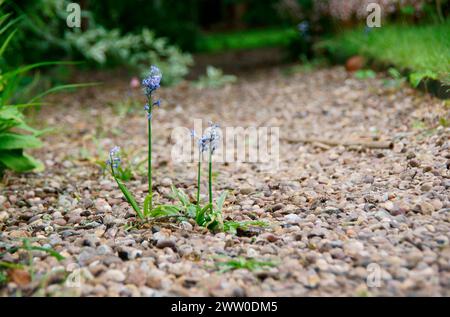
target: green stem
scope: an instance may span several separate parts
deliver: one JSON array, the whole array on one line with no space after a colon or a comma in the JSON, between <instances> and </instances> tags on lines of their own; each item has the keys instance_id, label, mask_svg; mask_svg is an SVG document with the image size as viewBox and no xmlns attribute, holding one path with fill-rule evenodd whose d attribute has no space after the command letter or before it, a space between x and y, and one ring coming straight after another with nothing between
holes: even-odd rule
<instances>
[{"instance_id":1,"label":"green stem","mask_svg":"<svg viewBox=\"0 0 450 317\"><path fill-rule=\"evenodd\" d=\"M202 155L201 150L199 150L199 154L198 169L197 189L197 206L200 206L200 195L201 177L201 163Z\"/></svg>"},{"instance_id":2,"label":"green stem","mask_svg":"<svg viewBox=\"0 0 450 317\"><path fill-rule=\"evenodd\" d=\"M151 98L149 98L149 108L150 116L148 120L148 181L150 200L150 211L153 210L153 206L152 185L152 124L152 120L151 116L152 112Z\"/></svg>"},{"instance_id":3,"label":"green stem","mask_svg":"<svg viewBox=\"0 0 450 317\"><path fill-rule=\"evenodd\" d=\"M212 152L210 148L209 153L209 200L210 208L211 212L213 212L213 208L212 201L213 203L212 188Z\"/></svg>"}]
</instances>

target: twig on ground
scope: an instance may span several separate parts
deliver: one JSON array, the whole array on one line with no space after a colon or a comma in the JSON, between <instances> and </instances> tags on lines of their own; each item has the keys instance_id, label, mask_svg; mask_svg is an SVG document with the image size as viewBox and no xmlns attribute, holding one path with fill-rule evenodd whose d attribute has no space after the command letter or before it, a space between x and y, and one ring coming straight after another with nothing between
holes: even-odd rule
<instances>
[{"instance_id":1,"label":"twig on ground","mask_svg":"<svg viewBox=\"0 0 450 317\"><path fill-rule=\"evenodd\" d=\"M393 143L389 141L383 141L353 140L335 140L319 138L285 138L284 140L290 143L304 143L317 144L329 146L347 146L345 147L354 146L360 146L365 148L374 149L393 149Z\"/></svg>"}]
</instances>

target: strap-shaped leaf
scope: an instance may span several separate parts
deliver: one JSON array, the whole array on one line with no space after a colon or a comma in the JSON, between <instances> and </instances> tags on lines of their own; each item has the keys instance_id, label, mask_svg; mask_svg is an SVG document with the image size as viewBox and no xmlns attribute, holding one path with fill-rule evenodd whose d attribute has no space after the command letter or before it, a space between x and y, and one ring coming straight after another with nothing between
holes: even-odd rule
<instances>
[{"instance_id":1,"label":"strap-shaped leaf","mask_svg":"<svg viewBox=\"0 0 450 317\"><path fill-rule=\"evenodd\" d=\"M127 188L118 178L114 176L114 178L120 189L125 197L127 201L132 207L137 214L141 219L144 219L144 216L141 211L136 201L133 196Z\"/></svg>"},{"instance_id":2,"label":"strap-shaped leaf","mask_svg":"<svg viewBox=\"0 0 450 317\"><path fill-rule=\"evenodd\" d=\"M227 191L224 191L220 196L217 201L217 209L220 213L222 211L223 205L225 201L226 197L228 193Z\"/></svg>"},{"instance_id":3,"label":"strap-shaped leaf","mask_svg":"<svg viewBox=\"0 0 450 317\"><path fill-rule=\"evenodd\" d=\"M152 194L147 194L144 201L144 215L146 218L149 214L151 210L151 208L150 203L152 198Z\"/></svg>"}]
</instances>

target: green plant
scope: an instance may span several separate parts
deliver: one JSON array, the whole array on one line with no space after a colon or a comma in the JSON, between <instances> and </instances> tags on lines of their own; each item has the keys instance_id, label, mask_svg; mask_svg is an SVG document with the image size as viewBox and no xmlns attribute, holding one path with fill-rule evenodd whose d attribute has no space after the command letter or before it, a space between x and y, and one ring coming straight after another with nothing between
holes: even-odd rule
<instances>
[{"instance_id":1,"label":"green plant","mask_svg":"<svg viewBox=\"0 0 450 317\"><path fill-rule=\"evenodd\" d=\"M406 78L402 76L402 75L396 68L390 67L388 70L388 74L389 74L391 78L389 79L385 79L383 82L386 87L392 87L397 88L401 86L406 80Z\"/></svg>"},{"instance_id":2,"label":"green plant","mask_svg":"<svg viewBox=\"0 0 450 317\"><path fill-rule=\"evenodd\" d=\"M359 70L355 72L354 76L358 79L372 79L376 78L376 73L372 70L368 69L366 70Z\"/></svg>"},{"instance_id":3,"label":"green plant","mask_svg":"<svg viewBox=\"0 0 450 317\"><path fill-rule=\"evenodd\" d=\"M147 115L148 129L148 154L147 158L148 168L148 193L144 199L143 208L139 207L138 203L132 194L125 185L122 173L120 167L121 160L119 155L120 151L120 148L116 146L110 151L108 160L106 164L109 168L114 179L125 198L141 220L145 220L150 217L171 216L175 216L179 215L178 208L170 205L160 205L154 208L153 201L152 170L152 121L154 108L160 106L160 100L154 100L153 95L156 90L160 88L162 74L158 67L152 66L148 75L142 82L147 99L147 103L144 107Z\"/></svg>"},{"instance_id":4,"label":"green plant","mask_svg":"<svg viewBox=\"0 0 450 317\"><path fill-rule=\"evenodd\" d=\"M64 257L53 249L39 246L32 245L30 239L25 238L21 240L21 245L5 248L5 251L0 253L0 258L2 258L7 254L13 254L21 250L25 251L27 255L27 263L14 263L7 261L0 261L0 285L7 282L8 278L6 271L10 269L17 269L21 270L26 269L30 275L32 281L35 275L34 273L33 256L32 252L37 251L44 252L53 257L58 261L64 260Z\"/></svg>"},{"instance_id":5,"label":"green plant","mask_svg":"<svg viewBox=\"0 0 450 317\"><path fill-rule=\"evenodd\" d=\"M237 234L238 230L242 230L245 231L249 230L250 227L267 227L268 225L266 222L257 220L252 220L254 221L239 221L241 222L233 221L225 221L224 224L224 231L233 234Z\"/></svg>"},{"instance_id":6,"label":"green plant","mask_svg":"<svg viewBox=\"0 0 450 317\"><path fill-rule=\"evenodd\" d=\"M89 61L102 65L127 65L138 70L143 74L150 64L157 64L164 74L163 84L171 85L177 83L189 72L189 68L193 63L191 55L183 52L175 46L169 45L165 38L156 38L153 32L145 28L138 34L128 34L122 35L118 29L111 30L107 30L101 26L96 26L84 32L70 32L66 33L66 38L71 45Z\"/></svg>"},{"instance_id":7,"label":"green plant","mask_svg":"<svg viewBox=\"0 0 450 317\"><path fill-rule=\"evenodd\" d=\"M38 106L44 104L38 101L47 94L59 91L65 89L86 86L81 84L67 85L62 85L51 88L27 100L23 100L23 94L26 89L22 80L24 74L38 67L51 65L62 64L58 62L44 62L18 67L10 67L4 59L4 54L14 36L18 29L12 30L12 28L20 18L14 20L10 20L10 14L5 14L0 10L0 101L0 175L7 169L19 172L23 172L43 169L43 164L26 153L26 150L36 148L43 146L39 138L45 131L35 129L28 125L22 112L24 108Z\"/></svg>"},{"instance_id":8,"label":"green plant","mask_svg":"<svg viewBox=\"0 0 450 317\"><path fill-rule=\"evenodd\" d=\"M222 273L233 270L240 269L245 269L251 271L261 270L268 267L274 267L277 265L273 262L269 261L261 261L254 259L247 259L243 257L235 257L237 258L227 259L224 261L218 261L215 263L220 272Z\"/></svg>"},{"instance_id":9,"label":"green plant","mask_svg":"<svg viewBox=\"0 0 450 317\"><path fill-rule=\"evenodd\" d=\"M439 120L439 124L443 127L448 128L446 127L450 127L450 121L449 119L444 117L440 117Z\"/></svg>"},{"instance_id":10,"label":"green plant","mask_svg":"<svg viewBox=\"0 0 450 317\"><path fill-rule=\"evenodd\" d=\"M288 27L290 28L277 28L258 30L251 30L228 33L216 33L204 35L198 39L196 47L198 51L212 53L230 50L239 50L252 49L266 47L286 47L299 36L297 32L294 28Z\"/></svg>"},{"instance_id":11,"label":"green plant","mask_svg":"<svg viewBox=\"0 0 450 317\"><path fill-rule=\"evenodd\" d=\"M438 74L430 70L425 70L427 71L417 72L412 72L409 76L409 81L411 85L415 88L417 88L423 80L430 79L438 79Z\"/></svg>"},{"instance_id":12,"label":"green plant","mask_svg":"<svg viewBox=\"0 0 450 317\"><path fill-rule=\"evenodd\" d=\"M450 83L450 64L447 59L450 54L450 39L448 33L450 22L448 18L445 22L437 24L419 25L403 25L397 24L385 25L381 28L375 29L368 33L361 28L347 31L320 42L315 47L317 51L324 50L330 54L337 62L343 62L349 57L358 54L363 55L379 63L391 65L398 69L411 72L410 81L413 86L417 86L423 78L436 78L447 84Z\"/></svg>"},{"instance_id":13,"label":"green plant","mask_svg":"<svg viewBox=\"0 0 450 317\"><path fill-rule=\"evenodd\" d=\"M194 85L198 88L219 88L224 86L228 84L234 83L237 81L237 77L233 75L225 75L222 70L209 65L206 70L206 75L202 75Z\"/></svg>"},{"instance_id":14,"label":"green plant","mask_svg":"<svg viewBox=\"0 0 450 317\"><path fill-rule=\"evenodd\" d=\"M90 67L103 67L126 66L142 73L152 64L157 64L165 74L163 85L176 84L187 74L193 63L192 55L181 51L177 46L171 45L167 39L161 36L156 37L153 31L154 20L149 24L148 17L137 27L132 30L123 27L122 20L120 24L111 23L117 16L102 20L107 26L96 21L101 6L102 13L107 11L106 7L114 10L110 4L98 5L97 1L88 5L90 6L81 5L82 9L81 14L83 18L82 28L68 28L66 24L67 14L66 7L72 1L66 0L36 0L20 6L14 3L9 6L24 16L21 22L23 30L14 44L17 49L28 53L21 58L13 55L7 57L13 59L20 63L24 59L34 61L45 56L62 56L71 58L84 59ZM146 4L144 12L155 5ZM133 9L133 19L137 10ZM88 10L96 10L97 14ZM121 5L126 9L128 5ZM119 24L122 29L116 28Z\"/></svg>"},{"instance_id":15,"label":"green plant","mask_svg":"<svg viewBox=\"0 0 450 317\"><path fill-rule=\"evenodd\" d=\"M228 232L232 234L236 234L238 229L246 230L251 226L266 226L266 223L261 221L244 221L240 222L232 221L224 221L222 211L227 195L227 191L222 192L214 205L213 198L213 194L212 185L213 181L212 160L212 156L218 147L218 143L220 138L217 125L211 123L206 133L198 139L198 152L197 175L197 185L196 202L192 203L187 195L180 189L172 187L173 194L172 198L179 201L180 204L175 206L179 210L181 218L189 218L194 219L199 226L207 228L212 231L221 231ZM202 207L200 198L201 186L202 159L205 152L207 153L208 161L208 203ZM195 138L195 133L193 130L192 137Z\"/></svg>"}]
</instances>

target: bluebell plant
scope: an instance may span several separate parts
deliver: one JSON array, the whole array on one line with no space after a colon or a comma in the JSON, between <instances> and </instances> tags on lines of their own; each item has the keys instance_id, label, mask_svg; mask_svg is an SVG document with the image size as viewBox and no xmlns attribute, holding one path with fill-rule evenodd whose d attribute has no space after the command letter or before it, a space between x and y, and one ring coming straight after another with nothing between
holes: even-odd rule
<instances>
[{"instance_id":1,"label":"bluebell plant","mask_svg":"<svg viewBox=\"0 0 450 317\"><path fill-rule=\"evenodd\" d=\"M160 88L162 74L158 67L152 65L148 76L142 81L142 85L144 89L144 92L147 98L147 102L143 109L147 112L148 128L148 187L148 194L146 200L149 205L147 210L152 210L153 208L152 175L152 121L153 111L154 107L159 107L161 103L159 99L154 102L153 94L156 90Z\"/></svg>"},{"instance_id":2,"label":"bluebell plant","mask_svg":"<svg viewBox=\"0 0 450 317\"><path fill-rule=\"evenodd\" d=\"M174 207L169 205L162 205L155 207L153 203L152 170L152 120L154 107L160 107L161 101L159 100L154 100L154 94L156 90L160 88L162 74L158 67L152 65L149 74L142 82L144 93L147 98L147 102L143 109L146 111L148 124L148 193L145 198L143 209L140 208L132 194L131 194L118 174L121 162L119 154L120 152L120 147L115 147L110 151L107 166L109 166L112 175L127 201L131 206L141 220L144 220L151 216L168 215L177 214L178 210Z\"/></svg>"},{"instance_id":3,"label":"bluebell plant","mask_svg":"<svg viewBox=\"0 0 450 317\"><path fill-rule=\"evenodd\" d=\"M201 137L197 138L194 131L192 131L192 136L196 141L198 148L198 159L197 192L195 204L191 202L189 198L182 190L172 187L174 194L174 198L178 199L181 204L175 205L160 205L155 207L153 203L152 172L152 120L155 107L159 107L161 103L159 99L155 100L154 95L155 91L159 89L162 77L160 70L156 66L152 66L148 76L142 82L144 93L147 98L147 102L144 108L147 114L148 128L148 192L144 200L143 208L141 209L133 196L125 185L123 180L120 176L121 166L120 151L120 147L115 147L110 151L107 163L112 175L127 201L141 220L145 220L151 217L174 217L180 220L191 218L195 220L198 225L213 230L224 230L232 233L236 233L238 229L244 230L250 225L255 225L262 226L266 223L252 221L242 222L223 221L222 210L227 194L226 190L221 194L214 205L213 200L212 175L213 161L213 156L219 146L220 140L219 125L210 123L209 127ZM208 202L205 206L201 206L201 177L203 157L206 153L208 160Z\"/></svg>"},{"instance_id":4,"label":"bluebell plant","mask_svg":"<svg viewBox=\"0 0 450 317\"><path fill-rule=\"evenodd\" d=\"M193 218L201 226L214 230L223 230L224 224L222 214L222 209L227 193L226 191L221 194L217 201L216 207L214 208L213 200L212 181L212 158L219 145L220 137L217 124L210 123L209 127L204 135L198 138L196 136L194 131L191 132L192 137L197 141L198 151L197 176L197 185L196 204L191 204L186 194L182 191L173 187L174 196L181 202L180 210L186 217ZM201 183L202 161L205 153L207 154L208 158L208 204L202 207L201 203L200 195Z\"/></svg>"}]
</instances>

